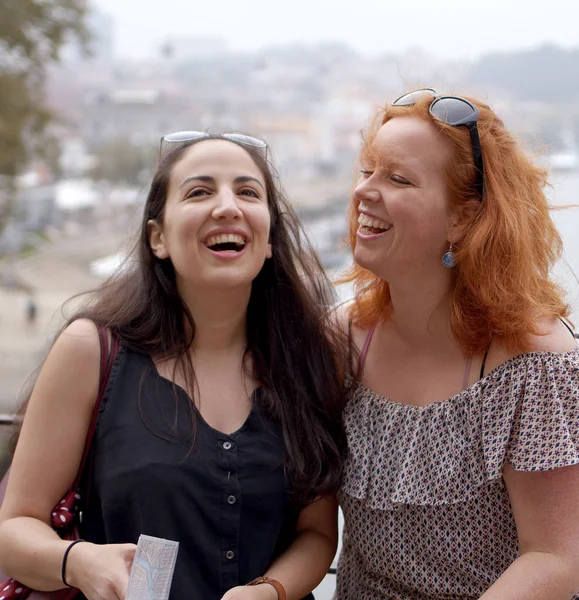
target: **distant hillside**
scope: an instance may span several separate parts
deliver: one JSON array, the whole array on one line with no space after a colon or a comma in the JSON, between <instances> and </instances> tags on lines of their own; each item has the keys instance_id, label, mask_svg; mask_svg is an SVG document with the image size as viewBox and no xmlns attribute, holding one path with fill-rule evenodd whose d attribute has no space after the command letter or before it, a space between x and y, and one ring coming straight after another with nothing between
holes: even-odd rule
<instances>
[{"instance_id":1,"label":"distant hillside","mask_svg":"<svg viewBox=\"0 0 579 600\"><path fill-rule=\"evenodd\" d=\"M579 101L579 48L570 50L552 45L546 45L541 47L524 51L496 53L486 55L473 65L468 74L468 78L472 83L499 86L512 92L515 97L521 99L556 103L561 101L568 102Z\"/></svg>"}]
</instances>

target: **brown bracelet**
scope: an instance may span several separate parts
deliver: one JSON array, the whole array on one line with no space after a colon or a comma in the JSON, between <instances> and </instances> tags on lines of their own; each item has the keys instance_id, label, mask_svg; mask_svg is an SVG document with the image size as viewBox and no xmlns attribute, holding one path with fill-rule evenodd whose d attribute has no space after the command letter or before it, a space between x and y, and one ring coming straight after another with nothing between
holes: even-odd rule
<instances>
[{"instance_id":1,"label":"brown bracelet","mask_svg":"<svg viewBox=\"0 0 579 600\"><path fill-rule=\"evenodd\" d=\"M246 586L253 586L266 583L274 587L276 591L278 596L278 600L287 600L287 596L284 588L282 584L278 581L269 577L263 576L264 577L259 577L249 582Z\"/></svg>"}]
</instances>

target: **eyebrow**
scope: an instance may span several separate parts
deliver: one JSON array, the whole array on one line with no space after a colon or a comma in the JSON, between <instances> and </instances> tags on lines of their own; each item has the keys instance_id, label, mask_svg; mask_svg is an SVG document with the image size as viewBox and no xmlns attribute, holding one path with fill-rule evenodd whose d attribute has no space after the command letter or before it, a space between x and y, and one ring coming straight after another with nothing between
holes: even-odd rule
<instances>
[{"instance_id":1,"label":"eyebrow","mask_svg":"<svg viewBox=\"0 0 579 600\"><path fill-rule=\"evenodd\" d=\"M377 161L373 165L375 169L385 169L388 171L399 169L407 170L410 175L415 177L420 175L420 165L417 165L411 158L405 157L401 157L396 154L390 154L387 158L379 157Z\"/></svg>"},{"instance_id":2,"label":"eyebrow","mask_svg":"<svg viewBox=\"0 0 579 600\"><path fill-rule=\"evenodd\" d=\"M188 183L193 180L205 182L210 183L215 183L215 178L211 176L203 175L197 175L195 176L190 176L183 180L183 182L179 186L180 189L184 187ZM252 182L256 183L265 191L264 187L260 180L254 177L250 176L239 176L234 179L233 184Z\"/></svg>"}]
</instances>

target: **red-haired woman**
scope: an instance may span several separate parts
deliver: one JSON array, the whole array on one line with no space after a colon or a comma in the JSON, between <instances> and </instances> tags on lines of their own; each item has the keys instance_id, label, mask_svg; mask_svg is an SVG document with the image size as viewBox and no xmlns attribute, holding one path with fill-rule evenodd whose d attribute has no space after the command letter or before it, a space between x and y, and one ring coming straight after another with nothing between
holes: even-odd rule
<instances>
[{"instance_id":1,"label":"red-haired woman","mask_svg":"<svg viewBox=\"0 0 579 600\"><path fill-rule=\"evenodd\" d=\"M403 96L383 110L366 137L360 160L361 173L351 204L350 237L356 263L348 278L356 284L357 296L346 313L352 338L360 353L358 379L345 413L350 450L340 499L345 518L344 546L338 566L338 600L384 599L393 600L475 599L494 600L569 600L579 592L579 351L565 320L569 312L559 288L549 279L550 269L561 250L561 241L551 220L543 188L546 176L524 153L491 108L471 99L439 96L434 90L421 90Z\"/></svg>"}]
</instances>

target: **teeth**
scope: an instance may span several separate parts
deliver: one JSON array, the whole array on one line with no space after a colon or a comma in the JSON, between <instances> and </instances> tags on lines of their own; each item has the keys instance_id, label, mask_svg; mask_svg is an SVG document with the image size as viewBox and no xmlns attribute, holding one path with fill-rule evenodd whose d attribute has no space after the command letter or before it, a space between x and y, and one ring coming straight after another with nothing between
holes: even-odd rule
<instances>
[{"instance_id":1,"label":"teeth","mask_svg":"<svg viewBox=\"0 0 579 600\"><path fill-rule=\"evenodd\" d=\"M238 234L217 234L219 235L214 235L208 238L205 243L206 246L211 247L223 243L235 243L241 246L245 246L246 242L242 236Z\"/></svg>"},{"instance_id":2,"label":"teeth","mask_svg":"<svg viewBox=\"0 0 579 600\"><path fill-rule=\"evenodd\" d=\"M377 219L373 219L361 213L358 218L358 222L360 225L374 228L379 229L387 230L391 228L391 225L383 221Z\"/></svg>"}]
</instances>

